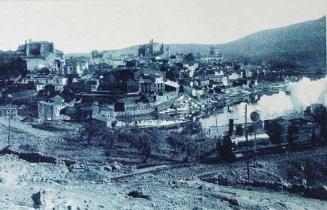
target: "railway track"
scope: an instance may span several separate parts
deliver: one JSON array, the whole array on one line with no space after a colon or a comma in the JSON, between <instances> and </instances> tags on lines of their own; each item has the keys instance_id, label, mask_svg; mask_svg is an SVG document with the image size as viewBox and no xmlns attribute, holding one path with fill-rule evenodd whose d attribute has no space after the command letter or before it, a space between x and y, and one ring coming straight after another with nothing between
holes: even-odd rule
<instances>
[{"instance_id":1,"label":"railway track","mask_svg":"<svg viewBox=\"0 0 327 210\"><path fill-rule=\"evenodd\" d=\"M147 167L138 170L133 173L117 176L110 179L117 182L123 182L137 177L141 175L148 174L157 174L162 173L167 175L167 176L176 178L189 177L202 175L210 173L213 173L221 168L222 164L227 164L222 161L217 161L216 164L201 164L193 162L191 163L178 163ZM297 147L292 150L287 150L287 144L270 146L265 147L260 149L257 155L257 160L264 159L274 158L278 157L279 159L284 157L288 159L288 155L301 155L303 152L310 153L310 150L317 149L327 148L327 146L316 146L309 143L304 143L306 144L297 145ZM237 151L241 154L244 153L244 155L236 160L233 164L243 164L243 162L247 160L247 151L243 150L244 151ZM287 155L284 153L289 153Z\"/></svg>"},{"instance_id":2,"label":"railway track","mask_svg":"<svg viewBox=\"0 0 327 210\"><path fill-rule=\"evenodd\" d=\"M150 167L140 169L135 172L129 174L113 177L112 176L111 180L116 181L123 181L127 179L132 178L136 176L151 173L158 173L158 172L170 170L175 169L192 166L195 163L178 163L176 164L162 165Z\"/></svg>"}]
</instances>

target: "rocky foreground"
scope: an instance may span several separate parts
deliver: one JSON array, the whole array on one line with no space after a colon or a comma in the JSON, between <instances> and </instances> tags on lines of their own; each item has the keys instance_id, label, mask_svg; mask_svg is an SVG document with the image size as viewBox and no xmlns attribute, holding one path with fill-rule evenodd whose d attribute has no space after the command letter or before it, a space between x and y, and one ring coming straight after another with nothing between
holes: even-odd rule
<instances>
[{"instance_id":1,"label":"rocky foreground","mask_svg":"<svg viewBox=\"0 0 327 210\"><path fill-rule=\"evenodd\" d=\"M27 158L16 154L6 154L0 156L0 209L145 209L297 209L327 209L327 193L325 183L326 169L320 169L315 172L317 176L311 178L306 176L307 164L299 165L299 171L293 169L294 175L280 168L280 161L290 162L294 161L277 158L268 158L260 160L255 167L251 167L251 179L247 182L244 162L231 164L209 165L196 164L190 165L168 165L139 169L134 169L115 162L110 164L94 164L77 162L71 163L58 160L54 163L32 163L21 158Z\"/></svg>"},{"instance_id":2,"label":"rocky foreground","mask_svg":"<svg viewBox=\"0 0 327 210\"><path fill-rule=\"evenodd\" d=\"M31 131L29 127L13 127L12 145L6 148L6 127L0 125L1 148L5 148L0 153L0 209L12 210L21 209L71 209L75 210L112 209L272 209L318 209L316 210L327 209L327 148L319 148L300 152L262 157L259 158L255 166L251 162L250 180L247 180L246 167L246 162L242 161L229 164L201 164L197 163L187 164L170 164L141 167L136 164L125 164L121 161L109 161L105 159L104 152L96 147L76 147L62 142L62 133L39 132Z\"/></svg>"}]
</instances>

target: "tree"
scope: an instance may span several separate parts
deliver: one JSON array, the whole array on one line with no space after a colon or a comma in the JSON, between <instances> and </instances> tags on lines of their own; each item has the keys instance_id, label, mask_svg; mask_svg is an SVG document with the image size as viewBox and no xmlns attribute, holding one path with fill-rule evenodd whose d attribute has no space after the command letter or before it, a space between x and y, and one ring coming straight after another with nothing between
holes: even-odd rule
<instances>
[{"instance_id":1,"label":"tree","mask_svg":"<svg viewBox=\"0 0 327 210\"><path fill-rule=\"evenodd\" d=\"M184 159L184 162L188 162L192 160L196 160L198 155L198 149L196 144L192 142L185 144L185 151L186 155Z\"/></svg>"},{"instance_id":2,"label":"tree","mask_svg":"<svg viewBox=\"0 0 327 210\"><path fill-rule=\"evenodd\" d=\"M0 79L7 79L19 77L20 75L25 76L27 72L27 68L26 61L19 57L15 57L13 56L11 57L9 56L2 59L1 57L0 60Z\"/></svg>"},{"instance_id":3,"label":"tree","mask_svg":"<svg viewBox=\"0 0 327 210\"><path fill-rule=\"evenodd\" d=\"M102 141L104 144L108 149L112 149L113 146L115 142L116 137L115 133L111 131L108 129L106 129L103 136L102 137Z\"/></svg>"},{"instance_id":4,"label":"tree","mask_svg":"<svg viewBox=\"0 0 327 210\"><path fill-rule=\"evenodd\" d=\"M56 95L55 86L50 84L49 84L45 86L44 89L39 91L38 95L44 97L51 98L55 96Z\"/></svg>"},{"instance_id":5,"label":"tree","mask_svg":"<svg viewBox=\"0 0 327 210\"><path fill-rule=\"evenodd\" d=\"M181 149L184 145L184 140L181 135L173 134L174 135L170 135L167 139L167 143L173 148L173 157L176 157L177 153L181 153L179 152L183 149Z\"/></svg>"},{"instance_id":6,"label":"tree","mask_svg":"<svg viewBox=\"0 0 327 210\"><path fill-rule=\"evenodd\" d=\"M188 135L193 134L200 133L202 130L202 126L200 122L199 121L195 121L195 122L190 123L186 125L182 132L182 134L190 134Z\"/></svg>"},{"instance_id":7,"label":"tree","mask_svg":"<svg viewBox=\"0 0 327 210\"><path fill-rule=\"evenodd\" d=\"M173 153L172 157L175 158L177 158L184 161L184 162L188 162L197 159L199 155L199 148L197 144L193 141L185 136L186 135L178 134L171 134L166 140L169 145L173 148Z\"/></svg>"},{"instance_id":8,"label":"tree","mask_svg":"<svg viewBox=\"0 0 327 210\"><path fill-rule=\"evenodd\" d=\"M241 69L241 66L239 64L235 64L233 67L234 70L237 71Z\"/></svg>"},{"instance_id":9,"label":"tree","mask_svg":"<svg viewBox=\"0 0 327 210\"><path fill-rule=\"evenodd\" d=\"M87 141L87 145L91 145L91 141L92 137L94 137L99 136L96 134L100 133L98 127L94 125L90 125L86 127L85 127L81 133L81 136L82 140L86 140Z\"/></svg>"},{"instance_id":10,"label":"tree","mask_svg":"<svg viewBox=\"0 0 327 210\"><path fill-rule=\"evenodd\" d=\"M219 94L222 93L222 89L220 87L216 86L214 89L215 92Z\"/></svg>"},{"instance_id":11,"label":"tree","mask_svg":"<svg viewBox=\"0 0 327 210\"><path fill-rule=\"evenodd\" d=\"M128 60L126 63L126 67L135 67L137 65L137 61L135 60Z\"/></svg>"},{"instance_id":12,"label":"tree","mask_svg":"<svg viewBox=\"0 0 327 210\"><path fill-rule=\"evenodd\" d=\"M65 86L62 92L62 96L64 97L66 101L70 101L74 99L76 94L83 92L87 92L89 91L88 87L85 82L77 82L75 83L70 83Z\"/></svg>"},{"instance_id":13,"label":"tree","mask_svg":"<svg viewBox=\"0 0 327 210\"><path fill-rule=\"evenodd\" d=\"M146 162L149 158L151 155L151 141L149 135L145 134L144 135L139 137L139 143L141 151L141 154L143 157L142 163L146 163Z\"/></svg>"},{"instance_id":14,"label":"tree","mask_svg":"<svg viewBox=\"0 0 327 210\"><path fill-rule=\"evenodd\" d=\"M50 74L50 70L46 67L43 68L39 70L39 74L47 75Z\"/></svg>"}]
</instances>

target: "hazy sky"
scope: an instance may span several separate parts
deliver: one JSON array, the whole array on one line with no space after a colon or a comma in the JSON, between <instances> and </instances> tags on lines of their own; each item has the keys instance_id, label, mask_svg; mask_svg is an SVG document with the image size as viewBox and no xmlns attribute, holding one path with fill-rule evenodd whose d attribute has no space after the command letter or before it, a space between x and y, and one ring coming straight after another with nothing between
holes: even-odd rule
<instances>
[{"instance_id":1,"label":"hazy sky","mask_svg":"<svg viewBox=\"0 0 327 210\"><path fill-rule=\"evenodd\" d=\"M259 30L277 27L312 19L318 18L325 15L327 11L327 0L136 0L80 1L36 1L29 0L25 1L0 1L0 50L15 50L19 44L23 43L25 39L53 41L57 49L62 49L65 53L78 52L87 52L93 50L114 49L147 42L153 37L155 41L167 43L221 43L230 41Z\"/></svg>"}]
</instances>

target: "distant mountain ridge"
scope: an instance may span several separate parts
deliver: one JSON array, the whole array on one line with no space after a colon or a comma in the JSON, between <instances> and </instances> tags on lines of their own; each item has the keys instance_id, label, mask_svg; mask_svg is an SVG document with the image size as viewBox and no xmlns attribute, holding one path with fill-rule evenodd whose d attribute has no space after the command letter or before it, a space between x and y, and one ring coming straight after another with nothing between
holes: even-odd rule
<instances>
[{"instance_id":1,"label":"distant mountain ridge","mask_svg":"<svg viewBox=\"0 0 327 210\"><path fill-rule=\"evenodd\" d=\"M293 62L309 69L313 69L326 70L326 16L323 17L315 20L307 21L278 28L260 31L230 42L222 44L167 44L169 47L172 54L179 53L195 53L208 54L210 47L216 47L221 54L222 52L227 60L250 61L260 63L267 61L276 60L287 62ZM108 56L111 54L117 55L122 54L137 54L138 45L116 50L103 51L104 55Z\"/></svg>"}]
</instances>

